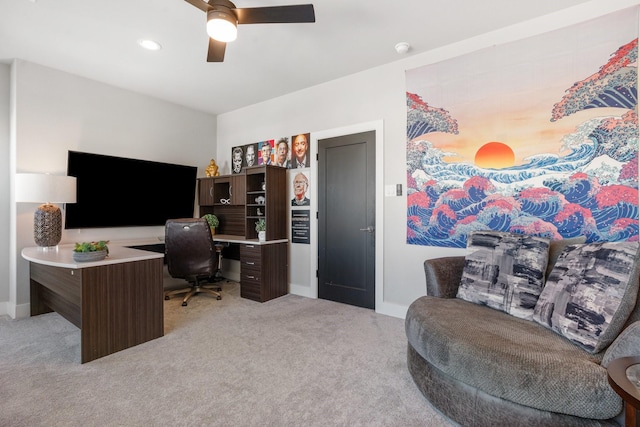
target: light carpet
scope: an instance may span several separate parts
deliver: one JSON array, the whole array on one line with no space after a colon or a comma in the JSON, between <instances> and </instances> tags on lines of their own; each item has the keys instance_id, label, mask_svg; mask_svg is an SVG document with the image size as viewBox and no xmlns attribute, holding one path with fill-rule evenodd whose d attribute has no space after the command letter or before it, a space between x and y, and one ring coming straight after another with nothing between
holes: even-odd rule
<instances>
[{"instance_id":1,"label":"light carpet","mask_svg":"<svg viewBox=\"0 0 640 427\"><path fill-rule=\"evenodd\" d=\"M424 398L413 383L406 366L406 342L403 320L378 314L373 311L333 302L288 295L262 304L240 298L238 283L223 283L223 299L219 301L207 296L196 296L183 308L179 298L164 302L166 336L85 364L80 364L80 331L55 312L22 320L0 319L0 426L150 426L178 425L201 426L452 426Z\"/></svg>"}]
</instances>

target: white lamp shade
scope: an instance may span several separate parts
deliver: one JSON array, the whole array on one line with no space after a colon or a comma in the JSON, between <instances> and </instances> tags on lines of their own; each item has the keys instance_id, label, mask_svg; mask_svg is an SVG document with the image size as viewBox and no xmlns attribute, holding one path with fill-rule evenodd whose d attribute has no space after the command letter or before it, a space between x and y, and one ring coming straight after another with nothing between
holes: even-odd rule
<instances>
[{"instance_id":1,"label":"white lamp shade","mask_svg":"<svg viewBox=\"0 0 640 427\"><path fill-rule=\"evenodd\" d=\"M24 173L22 174L16 174L15 188L16 202L33 203L76 203L76 177L42 174Z\"/></svg>"}]
</instances>

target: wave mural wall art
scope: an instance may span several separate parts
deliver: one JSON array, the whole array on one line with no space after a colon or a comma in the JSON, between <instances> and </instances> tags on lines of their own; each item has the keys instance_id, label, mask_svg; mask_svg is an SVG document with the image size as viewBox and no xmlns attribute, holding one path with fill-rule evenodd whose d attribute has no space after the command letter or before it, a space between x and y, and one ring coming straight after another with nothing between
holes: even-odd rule
<instances>
[{"instance_id":1,"label":"wave mural wall art","mask_svg":"<svg viewBox=\"0 0 640 427\"><path fill-rule=\"evenodd\" d=\"M637 96L638 8L634 7L595 20L516 42L494 47L406 72L407 88L407 244L465 248L468 234L475 230L508 231L557 239L586 235L588 241L638 241L638 135Z\"/></svg>"}]
</instances>

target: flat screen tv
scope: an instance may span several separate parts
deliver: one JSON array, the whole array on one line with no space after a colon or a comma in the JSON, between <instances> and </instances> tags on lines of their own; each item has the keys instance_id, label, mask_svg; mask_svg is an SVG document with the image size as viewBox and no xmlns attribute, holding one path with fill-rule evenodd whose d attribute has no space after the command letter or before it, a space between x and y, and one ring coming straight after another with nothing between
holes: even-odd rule
<instances>
[{"instance_id":1,"label":"flat screen tv","mask_svg":"<svg viewBox=\"0 0 640 427\"><path fill-rule=\"evenodd\" d=\"M193 217L195 197L197 167L72 151L68 151L67 174L77 178L77 203L67 204L65 210L65 229L146 226L164 225L167 219Z\"/></svg>"}]
</instances>

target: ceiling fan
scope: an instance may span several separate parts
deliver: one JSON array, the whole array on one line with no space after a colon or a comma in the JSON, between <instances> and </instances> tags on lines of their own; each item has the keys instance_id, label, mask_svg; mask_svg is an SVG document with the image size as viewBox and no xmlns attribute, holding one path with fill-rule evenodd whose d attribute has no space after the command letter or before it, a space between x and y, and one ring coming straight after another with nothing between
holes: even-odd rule
<instances>
[{"instance_id":1,"label":"ceiling fan","mask_svg":"<svg viewBox=\"0 0 640 427\"><path fill-rule=\"evenodd\" d=\"M246 8L238 8L229 0L184 0L207 13L207 32L209 36L209 44L207 62L223 62L225 53L226 43L235 40L237 33L237 24L286 23L298 23L315 22L315 16L313 4L264 7Z\"/></svg>"}]
</instances>

